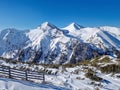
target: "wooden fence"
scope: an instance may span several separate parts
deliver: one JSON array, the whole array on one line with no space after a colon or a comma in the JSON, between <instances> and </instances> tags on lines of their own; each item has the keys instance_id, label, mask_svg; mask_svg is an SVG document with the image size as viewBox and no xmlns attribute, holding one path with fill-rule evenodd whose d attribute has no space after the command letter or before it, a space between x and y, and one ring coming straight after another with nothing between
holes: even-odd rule
<instances>
[{"instance_id":1,"label":"wooden fence","mask_svg":"<svg viewBox=\"0 0 120 90\"><path fill-rule=\"evenodd\" d=\"M22 80L30 81L39 80L43 80L41 81L45 82L45 77L44 72L38 72L34 71L24 70L23 71L18 69L11 68L7 66L4 66L0 65L0 75L1 77L10 78Z\"/></svg>"}]
</instances>

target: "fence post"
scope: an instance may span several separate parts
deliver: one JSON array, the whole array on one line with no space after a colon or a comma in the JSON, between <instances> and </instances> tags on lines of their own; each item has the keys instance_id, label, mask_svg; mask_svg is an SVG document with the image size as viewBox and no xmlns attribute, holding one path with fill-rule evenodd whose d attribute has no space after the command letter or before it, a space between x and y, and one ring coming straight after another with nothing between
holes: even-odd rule
<instances>
[{"instance_id":1,"label":"fence post","mask_svg":"<svg viewBox=\"0 0 120 90\"><path fill-rule=\"evenodd\" d=\"M43 82L45 85L45 73L43 71Z\"/></svg>"},{"instance_id":2,"label":"fence post","mask_svg":"<svg viewBox=\"0 0 120 90\"><path fill-rule=\"evenodd\" d=\"M27 70L25 70L25 74L26 80L28 80L27 76L28 74Z\"/></svg>"},{"instance_id":3,"label":"fence post","mask_svg":"<svg viewBox=\"0 0 120 90\"><path fill-rule=\"evenodd\" d=\"M11 69L12 68L8 67L9 71L9 78L11 78Z\"/></svg>"}]
</instances>

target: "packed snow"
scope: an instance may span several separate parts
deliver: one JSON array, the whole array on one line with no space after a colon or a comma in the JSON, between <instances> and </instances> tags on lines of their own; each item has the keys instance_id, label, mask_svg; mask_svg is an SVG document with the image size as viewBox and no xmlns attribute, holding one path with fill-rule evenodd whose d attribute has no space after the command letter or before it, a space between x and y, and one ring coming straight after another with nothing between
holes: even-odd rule
<instances>
[{"instance_id":1,"label":"packed snow","mask_svg":"<svg viewBox=\"0 0 120 90\"><path fill-rule=\"evenodd\" d=\"M70 90L70 89L63 87L57 86L50 84L35 83L31 82L23 81L16 80L3 78L0 78L0 90Z\"/></svg>"}]
</instances>

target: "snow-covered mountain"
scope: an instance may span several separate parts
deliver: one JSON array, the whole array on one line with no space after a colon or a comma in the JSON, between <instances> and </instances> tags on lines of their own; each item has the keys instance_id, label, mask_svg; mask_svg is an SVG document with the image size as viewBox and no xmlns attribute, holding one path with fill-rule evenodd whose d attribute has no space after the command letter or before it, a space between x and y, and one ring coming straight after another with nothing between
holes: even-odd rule
<instances>
[{"instance_id":1,"label":"snow-covered mountain","mask_svg":"<svg viewBox=\"0 0 120 90\"><path fill-rule=\"evenodd\" d=\"M42 24L35 29L29 30L18 30L11 28L10 28L3 30L0 31L0 56L6 58L11 58L15 60L27 61L29 62L33 61L43 63L55 63L59 64L66 63L75 63L82 60L90 59L97 56L107 54L111 55L115 57L120 57L119 52L120 54L120 28L112 27L108 26L100 27L96 27L92 28L88 27L84 27L78 24L74 23L72 23L66 27L62 28L59 28L56 26L47 22L46 22Z\"/></svg>"}]
</instances>

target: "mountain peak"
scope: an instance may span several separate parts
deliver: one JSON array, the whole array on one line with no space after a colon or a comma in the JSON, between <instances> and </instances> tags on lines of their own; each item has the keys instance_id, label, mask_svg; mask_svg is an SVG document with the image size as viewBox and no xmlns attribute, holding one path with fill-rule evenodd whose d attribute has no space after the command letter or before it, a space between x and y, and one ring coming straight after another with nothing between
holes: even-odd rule
<instances>
[{"instance_id":1,"label":"mountain peak","mask_svg":"<svg viewBox=\"0 0 120 90\"><path fill-rule=\"evenodd\" d=\"M77 23L73 22L69 25L79 25Z\"/></svg>"},{"instance_id":2,"label":"mountain peak","mask_svg":"<svg viewBox=\"0 0 120 90\"><path fill-rule=\"evenodd\" d=\"M78 24L74 22L73 22L66 27L63 29L72 30L78 30L85 27L81 26Z\"/></svg>"},{"instance_id":3,"label":"mountain peak","mask_svg":"<svg viewBox=\"0 0 120 90\"><path fill-rule=\"evenodd\" d=\"M45 22L41 24L40 27L40 28L45 29L51 29L58 28L56 26L48 22Z\"/></svg>"}]
</instances>

